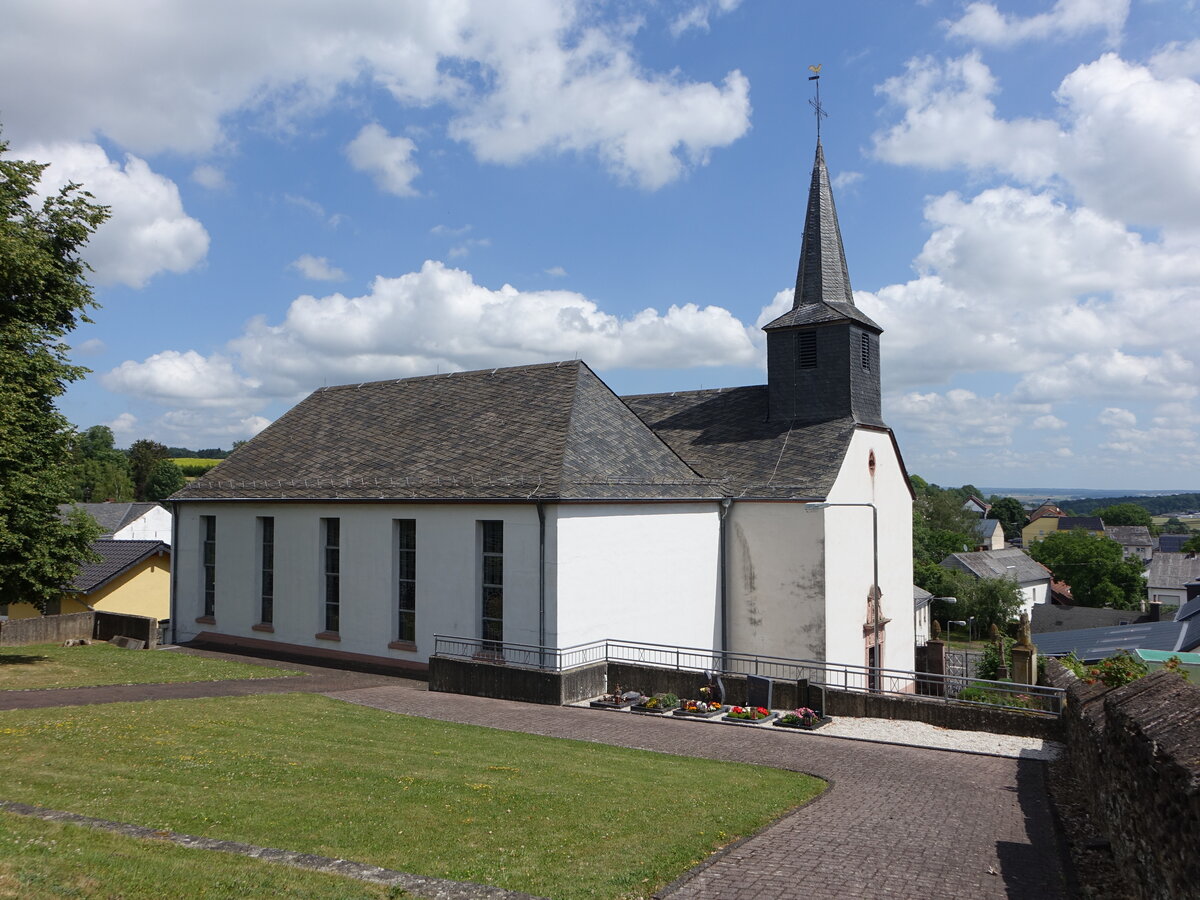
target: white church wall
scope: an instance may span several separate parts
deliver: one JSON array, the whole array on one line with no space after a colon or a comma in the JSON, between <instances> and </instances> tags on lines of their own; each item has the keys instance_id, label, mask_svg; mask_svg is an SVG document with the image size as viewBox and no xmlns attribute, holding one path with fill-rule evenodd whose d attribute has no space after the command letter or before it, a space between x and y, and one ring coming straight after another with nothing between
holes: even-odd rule
<instances>
[{"instance_id":1,"label":"white church wall","mask_svg":"<svg viewBox=\"0 0 1200 900\"><path fill-rule=\"evenodd\" d=\"M553 624L547 635L548 644L565 647L600 639L611 639L710 648L719 640L718 562L719 504L712 503L564 504L552 508L554 544L547 580L554 582Z\"/></svg>"},{"instance_id":2,"label":"white church wall","mask_svg":"<svg viewBox=\"0 0 1200 900\"><path fill-rule=\"evenodd\" d=\"M854 435L840 471L827 499L830 503L873 502L878 510L879 570L882 615L890 620L883 629L884 651L882 663L886 668L910 670L914 667L915 638L912 608L912 501L906 477L889 434L860 427ZM873 547L870 508L832 508L823 511L826 532L825 553L826 574L827 660L857 665L867 663L863 627L866 621L868 598L873 576ZM876 461L873 475L869 464L872 452Z\"/></svg>"},{"instance_id":3,"label":"white church wall","mask_svg":"<svg viewBox=\"0 0 1200 900\"><path fill-rule=\"evenodd\" d=\"M504 641L535 644L538 633L538 521L534 505L444 504L278 504L242 502L180 504L176 572L176 593L172 614L178 640L187 640L202 631L312 648L423 662L432 654L434 633L471 637L480 636L481 580L478 521L504 521ZM398 637L396 522L397 518L416 520L416 649L388 648ZM340 518L340 641L315 637L324 630L321 518ZM255 630L260 610L259 516L274 516L274 631ZM200 518L203 514L217 517L215 623L196 623L204 610Z\"/></svg>"},{"instance_id":4,"label":"white church wall","mask_svg":"<svg viewBox=\"0 0 1200 900\"><path fill-rule=\"evenodd\" d=\"M171 545L172 515L168 510L160 506L155 506L138 518L113 534L113 539L122 540L158 540Z\"/></svg>"},{"instance_id":5,"label":"white church wall","mask_svg":"<svg viewBox=\"0 0 1200 900\"><path fill-rule=\"evenodd\" d=\"M730 651L802 659L823 659L825 654L825 607L824 538L821 514L804 513L805 504L797 502L735 501L730 508L727 539L729 607L728 638Z\"/></svg>"}]
</instances>

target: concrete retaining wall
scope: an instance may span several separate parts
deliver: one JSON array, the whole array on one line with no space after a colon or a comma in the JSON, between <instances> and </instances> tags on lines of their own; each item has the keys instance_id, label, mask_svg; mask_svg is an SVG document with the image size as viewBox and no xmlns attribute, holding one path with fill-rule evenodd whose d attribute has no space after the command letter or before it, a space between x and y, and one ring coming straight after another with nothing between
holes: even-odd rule
<instances>
[{"instance_id":1,"label":"concrete retaining wall","mask_svg":"<svg viewBox=\"0 0 1200 900\"><path fill-rule=\"evenodd\" d=\"M1128 884L1139 900L1158 900L1194 896L1200 881L1200 854L1196 853L1194 836L1200 832L1200 722L1200 688L1169 672L1160 671L1119 688L1083 684L1055 659L1047 661L1047 677L1051 684L1067 689L1067 710L1064 719L1068 762L1082 777L1095 822L1105 824L1116 861L1129 872Z\"/></svg>"},{"instance_id":2,"label":"concrete retaining wall","mask_svg":"<svg viewBox=\"0 0 1200 900\"><path fill-rule=\"evenodd\" d=\"M575 702L605 693L605 663L599 663L563 673L518 667L481 660L469 661L434 656L429 659L429 690L553 705Z\"/></svg>"},{"instance_id":3,"label":"concrete retaining wall","mask_svg":"<svg viewBox=\"0 0 1200 900\"><path fill-rule=\"evenodd\" d=\"M0 646L17 646L46 643L60 643L69 640L92 639L94 624L94 612L84 612L9 620L0 624Z\"/></svg>"}]
</instances>

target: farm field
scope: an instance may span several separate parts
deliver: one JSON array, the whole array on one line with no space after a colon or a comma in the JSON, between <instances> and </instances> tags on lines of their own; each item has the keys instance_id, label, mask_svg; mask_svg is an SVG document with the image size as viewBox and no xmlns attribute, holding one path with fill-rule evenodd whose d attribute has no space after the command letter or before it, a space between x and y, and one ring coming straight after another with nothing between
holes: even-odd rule
<instances>
[{"instance_id":1,"label":"farm field","mask_svg":"<svg viewBox=\"0 0 1200 900\"><path fill-rule=\"evenodd\" d=\"M1200 530L1200 516L1176 516L1187 527L1194 530ZM1167 516L1152 516L1153 524L1160 526L1164 525L1171 517Z\"/></svg>"},{"instance_id":2,"label":"farm field","mask_svg":"<svg viewBox=\"0 0 1200 900\"><path fill-rule=\"evenodd\" d=\"M484 883L554 898L647 896L737 837L748 834L822 792L825 783L809 776L763 767L674 756L397 715L307 694L287 694L0 712L0 773L6 799L156 828L361 861L423 875ZM64 760L89 760L89 765L64 765Z\"/></svg>"},{"instance_id":3,"label":"farm field","mask_svg":"<svg viewBox=\"0 0 1200 900\"><path fill-rule=\"evenodd\" d=\"M0 691L61 688L122 684L142 684L264 678L303 675L298 671L188 655L166 650L129 651L104 642L67 648L57 644L0 647Z\"/></svg>"}]
</instances>

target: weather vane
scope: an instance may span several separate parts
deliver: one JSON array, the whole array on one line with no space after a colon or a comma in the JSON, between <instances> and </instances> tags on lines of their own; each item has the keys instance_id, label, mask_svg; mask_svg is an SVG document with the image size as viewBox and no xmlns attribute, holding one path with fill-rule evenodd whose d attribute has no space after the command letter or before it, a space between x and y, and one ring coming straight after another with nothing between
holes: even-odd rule
<instances>
[{"instance_id":1,"label":"weather vane","mask_svg":"<svg viewBox=\"0 0 1200 900\"><path fill-rule=\"evenodd\" d=\"M809 65L808 68L813 74L808 77L809 81L815 82L815 98L808 101L814 110L816 121L817 139L820 143L821 119L829 117L821 104L819 86L820 72L822 67L821 63L816 65Z\"/></svg>"}]
</instances>

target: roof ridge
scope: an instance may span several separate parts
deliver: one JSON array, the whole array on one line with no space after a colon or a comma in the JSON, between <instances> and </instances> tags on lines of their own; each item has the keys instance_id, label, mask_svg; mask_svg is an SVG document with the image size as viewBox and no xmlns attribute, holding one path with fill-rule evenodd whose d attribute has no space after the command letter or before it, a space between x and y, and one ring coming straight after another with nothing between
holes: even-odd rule
<instances>
[{"instance_id":1,"label":"roof ridge","mask_svg":"<svg viewBox=\"0 0 1200 900\"><path fill-rule=\"evenodd\" d=\"M398 378L329 385L314 389L312 393L317 393L341 390L355 390L367 387L375 387L383 385L401 383L413 383L430 380L449 378L463 378L495 375L501 373L536 370L581 364L583 360L573 359L554 362L526 364L503 367L495 367L461 371L452 371L444 373L435 373Z\"/></svg>"}]
</instances>

